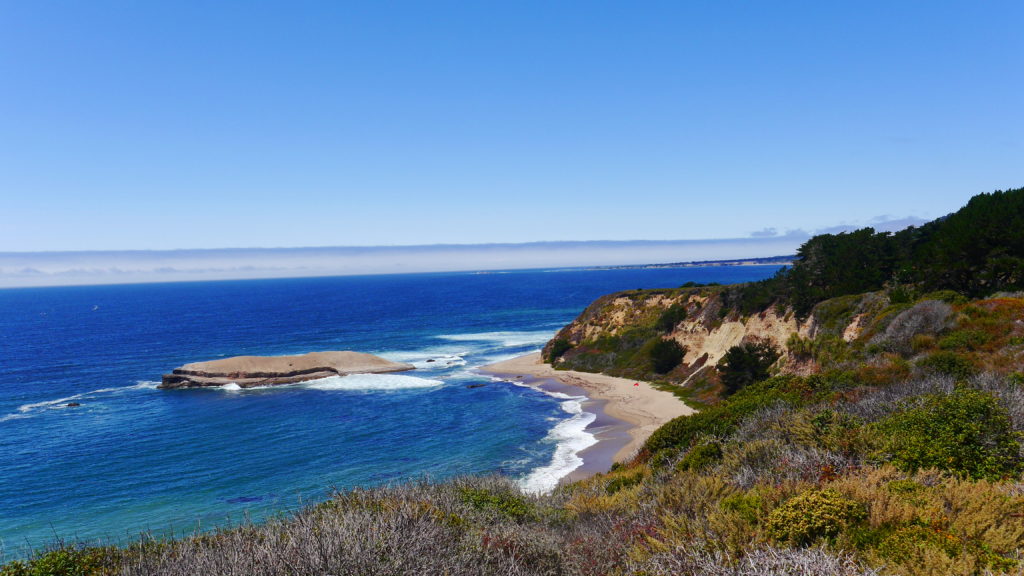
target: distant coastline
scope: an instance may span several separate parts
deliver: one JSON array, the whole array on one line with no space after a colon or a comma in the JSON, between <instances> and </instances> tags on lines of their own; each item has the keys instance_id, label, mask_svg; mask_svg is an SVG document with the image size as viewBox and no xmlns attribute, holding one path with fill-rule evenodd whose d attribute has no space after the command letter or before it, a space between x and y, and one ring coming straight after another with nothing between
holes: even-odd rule
<instances>
[{"instance_id":1,"label":"distant coastline","mask_svg":"<svg viewBox=\"0 0 1024 576\"><path fill-rule=\"evenodd\" d=\"M796 255L788 255L759 258L752 258L721 260L707 260L682 262L613 266L590 267L586 269L603 270L657 269L727 266L754 266L771 265L790 266L796 258Z\"/></svg>"},{"instance_id":2,"label":"distant coastline","mask_svg":"<svg viewBox=\"0 0 1024 576\"><path fill-rule=\"evenodd\" d=\"M675 241L544 242L515 244L295 248L259 248L192 250L41 252L28 253L0 252L0 288L117 284L162 283L168 282L434 273L527 270L668 268L712 266L767 265L780 261L788 263L791 258L779 254L792 254L806 238L802 236L781 236L769 238Z\"/></svg>"}]
</instances>

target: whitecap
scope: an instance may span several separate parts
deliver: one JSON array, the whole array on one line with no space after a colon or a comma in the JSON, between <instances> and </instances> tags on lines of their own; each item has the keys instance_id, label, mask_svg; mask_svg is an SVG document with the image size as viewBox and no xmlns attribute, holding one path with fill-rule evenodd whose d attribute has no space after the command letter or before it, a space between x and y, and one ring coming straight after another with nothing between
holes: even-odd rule
<instances>
[{"instance_id":1,"label":"whitecap","mask_svg":"<svg viewBox=\"0 0 1024 576\"><path fill-rule=\"evenodd\" d=\"M555 330L543 330L541 331L503 331L476 333L439 335L438 338L451 341L466 342L483 342L497 344L503 347L513 347L534 346L544 344L554 336Z\"/></svg>"},{"instance_id":2,"label":"whitecap","mask_svg":"<svg viewBox=\"0 0 1024 576\"><path fill-rule=\"evenodd\" d=\"M461 355L443 355L424 359L414 360L409 362L418 369L425 370L442 370L455 367L464 366L468 363Z\"/></svg>"},{"instance_id":3,"label":"whitecap","mask_svg":"<svg viewBox=\"0 0 1024 576\"><path fill-rule=\"evenodd\" d=\"M14 413L15 414L10 414L0 417L0 422L6 422L4 421L26 418L30 416L26 414L22 414Z\"/></svg>"},{"instance_id":4,"label":"whitecap","mask_svg":"<svg viewBox=\"0 0 1024 576\"><path fill-rule=\"evenodd\" d=\"M335 376L306 382L299 385L304 388L320 390L327 390L358 391L414 389L431 388L443 385L443 381L396 374L353 374L345 376Z\"/></svg>"},{"instance_id":5,"label":"whitecap","mask_svg":"<svg viewBox=\"0 0 1024 576\"><path fill-rule=\"evenodd\" d=\"M220 389L226 391L239 391L243 389L236 383L232 382L219 386Z\"/></svg>"},{"instance_id":6,"label":"whitecap","mask_svg":"<svg viewBox=\"0 0 1024 576\"><path fill-rule=\"evenodd\" d=\"M85 398L90 393L83 393L53 400L34 403L25 404L18 407L18 411L22 413L26 413L42 409L53 408L58 406L65 405L76 400Z\"/></svg>"},{"instance_id":7,"label":"whitecap","mask_svg":"<svg viewBox=\"0 0 1024 576\"><path fill-rule=\"evenodd\" d=\"M540 392L546 395L557 399L570 400L578 402L587 400L587 396L573 396L560 392L547 390L539 386L514 379L496 377L492 377L493 381L508 382L516 386L527 388ZM567 407L564 402L561 407L565 410Z\"/></svg>"},{"instance_id":8,"label":"whitecap","mask_svg":"<svg viewBox=\"0 0 1024 576\"><path fill-rule=\"evenodd\" d=\"M99 395L108 394L118 394L130 391L156 389L159 383L148 381L138 381L135 385L129 386L102 388L52 400L23 404L17 408L18 413L12 414L2 417L0 421L10 420L16 417L23 418L40 411L65 407L69 403L92 398Z\"/></svg>"},{"instance_id":9,"label":"whitecap","mask_svg":"<svg viewBox=\"0 0 1024 576\"><path fill-rule=\"evenodd\" d=\"M520 480L520 485L526 493L543 494L553 491L561 479L583 464L579 452L597 443L597 438L585 429L596 420L596 414L582 411L582 396L561 403L561 409L573 415L553 427L543 441L556 443L556 449L549 464L536 469Z\"/></svg>"},{"instance_id":10,"label":"whitecap","mask_svg":"<svg viewBox=\"0 0 1024 576\"><path fill-rule=\"evenodd\" d=\"M375 353L388 360L412 364L417 369L438 371L467 365L465 357L473 352L462 346L457 348L449 346L445 347L435 346L413 351L384 351Z\"/></svg>"}]
</instances>

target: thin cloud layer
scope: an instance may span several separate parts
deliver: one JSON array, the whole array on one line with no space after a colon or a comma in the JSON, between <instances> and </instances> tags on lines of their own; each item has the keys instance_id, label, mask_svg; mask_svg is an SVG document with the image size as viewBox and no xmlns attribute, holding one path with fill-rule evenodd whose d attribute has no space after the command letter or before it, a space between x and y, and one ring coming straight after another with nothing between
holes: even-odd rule
<instances>
[{"instance_id":1,"label":"thin cloud layer","mask_svg":"<svg viewBox=\"0 0 1024 576\"><path fill-rule=\"evenodd\" d=\"M708 240L539 242L515 244L433 245L403 246L287 248L254 248L148 251L0 252L0 288L21 287L271 278L494 270L629 265L768 257L792 254L812 235L804 230L787 230L781 235L776 227L766 227L745 238ZM893 231L926 223L920 218L881 215L861 225L847 224L816 230L816 234L845 232L869 226L878 231Z\"/></svg>"},{"instance_id":2,"label":"thin cloud layer","mask_svg":"<svg viewBox=\"0 0 1024 576\"><path fill-rule=\"evenodd\" d=\"M728 239L724 240L545 242L518 244L448 245L376 247L272 248L156 251L120 251L0 253L0 287L17 287L323 276L515 269L621 265L765 257L792 254L807 237L798 234L763 238Z\"/></svg>"}]
</instances>

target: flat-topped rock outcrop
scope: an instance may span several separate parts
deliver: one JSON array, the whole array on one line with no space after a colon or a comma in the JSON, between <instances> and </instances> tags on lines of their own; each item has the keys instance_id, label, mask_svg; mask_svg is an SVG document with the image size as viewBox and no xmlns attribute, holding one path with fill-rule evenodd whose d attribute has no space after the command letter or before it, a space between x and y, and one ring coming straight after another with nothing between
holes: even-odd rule
<instances>
[{"instance_id":1,"label":"flat-topped rock outcrop","mask_svg":"<svg viewBox=\"0 0 1024 576\"><path fill-rule=\"evenodd\" d=\"M235 384L242 388L290 384L329 377L356 374L401 372L414 369L413 365L391 361L369 354L347 351L330 351L288 356L241 356L203 362L189 363L163 376L159 388L168 389L198 387L212 387Z\"/></svg>"}]
</instances>

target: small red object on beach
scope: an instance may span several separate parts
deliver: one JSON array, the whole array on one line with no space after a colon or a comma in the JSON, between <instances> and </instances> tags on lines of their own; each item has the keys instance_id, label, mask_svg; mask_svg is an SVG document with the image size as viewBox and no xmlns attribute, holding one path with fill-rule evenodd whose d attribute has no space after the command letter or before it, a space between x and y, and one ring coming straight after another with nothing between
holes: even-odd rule
<instances>
[{"instance_id":1,"label":"small red object on beach","mask_svg":"<svg viewBox=\"0 0 1024 576\"><path fill-rule=\"evenodd\" d=\"M635 384L633 385L638 387L640 385L639 382L635 382L637 383L633 383Z\"/></svg>"}]
</instances>

